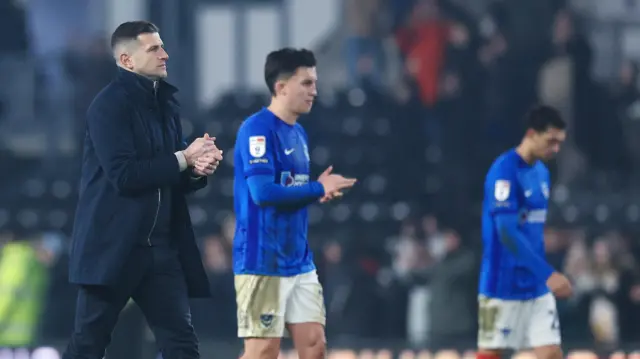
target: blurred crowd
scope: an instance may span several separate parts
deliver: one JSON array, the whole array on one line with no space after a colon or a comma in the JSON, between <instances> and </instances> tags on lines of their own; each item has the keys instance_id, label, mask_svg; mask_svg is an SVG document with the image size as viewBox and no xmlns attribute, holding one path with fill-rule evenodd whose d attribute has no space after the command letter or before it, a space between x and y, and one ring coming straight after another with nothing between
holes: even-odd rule
<instances>
[{"instance_id":1,"label":"blurred crowd","mask_svg":"<svg viewBox=\"0 0 640 359\"><path fill-rule=\"evenodd\" d=\"M568 7L565 1L546 1L544 6L528 8L526 2L514 4L504 1L492 1L480 16L468 12L454 1L444 0L387 1L345 0L347 17L346 61L351 85L381 92L403 104L419 107L424 115L421 121L426 140L441 146L451 154L447 161L463 161L467 164L477 163L476 149L487 149L490 156L512 145L522 134L520 118L533 103L542 102L559 108L570 125L570 137L559 162L556 181L566 183L593 181L629 185L638 168L637 130L638 68L635 62L623 58L619 66L619 75L610 83L595 79L592 73L594 51L584 30L586 21Z\"/></svg>"},{"instance_id":2,"label":"blurred crowd","mask_svg":"<svg viewBox=\"0 0 640 359\"><path fill-rule=\"evenodd\" d=\"M426 215L416 220L406 220L396 236L387 238L385 248L352 248L333 239L325 240L323 246L316 249L316 260L324 287L328 319L328 334L331 340L341 341L356 338L408 341L417 346L427 345L433 350L450 348L473 349L476 335L476 292L480 249L479 238L463 238L455 229L443 227L434 215ZM545 236L548 260L556 268L564 272L574 282L575 294L570 300L558 302L563 338L571 345L579 346L589 343L599 348L616 348L621 345L639 342L640 334L637 324L640 320L640 246L634 239L634 233L614 231L594 233L584 229L549 227ZM234 298L230 260L230 249L234 227L233 217L228 217L221 233L204 238L203 255L213 284L217 289L214 307L204 303L194 309L194 321L213 336L233 336L235 318L233 314Z\"/></svg>"},{"instance_id":3,"label":"blurred crowd","mask_svg":"<svg viewBox=\"0 0 640 359\"><path fill-rule=\"evenodd\" d=\"M492 1L481 16L474 15L452 1L442 0L389 1L345 0L347 16L346 62L349 70L350 85L385 94L408 106L416 106L424 118L411 120L424 129L424 141L443 150L444 166L463 164L475 182L480 179L489 161L500 152L515 144L522 135L521 117L533 103L546 103L559 108L570 125L569 138L554 168L555 185L596 189L606 195L614 191L634 190L638 173L637 123L638 115L638 65L630 59L622 59L616 79L611 83L598 80L592 74L593 50L581 18L562 1L546 2L547 9L522 15L526 8L517 11L505 1ZM474 235L462 239L455 229L438 228L436 217L428 216L418 223L405 222L389 253L393 259L389 268L378 275L378 286L394 285L395 301L391 308L403 307L398 333L404 337L420 339L431 337L435 344L470 341L474 331L474 290L479 239ZM639 341L640 331L636 327L640 313L639 243L634 232L624 233L616 229L601 234L591 228L560 228L549 227L546 237L549 260L572 279L576 287L575 297L560 304L564 336L568 341L608 344ZM535 19L535 29L527 29L533 20L523 21L525 15ZM415 302L428 298L427 310ZM406 322L407 318L421 318L425 323ZM420 330L430 334L420 337Z\"/></svg>"},{"instance_id":4,"label":"blurred crowd","mask_svg":"<svg viewBox=\"0 0 640 359\"><path fill-rule=\"evenodd\" d=\"M324 289L328 319L328 334L332 343L360 339L382 339L435 348L474 348L476 328L476 285L481 245L478 233L479 220L470 225L455 212L478 201L481 193L477 188L492 158L516 143L522 135L521 118L533 104L542 102L559 108L570 125L568 141L556 163L552 164L555 186L588 190L603 196L636 192L640 171L638 65L625 57L613 82L595 78L591 70L595 52L589 40L584 20L563 1L525 2L492 1L478 14L452 0L344 0L341 61L347 70L345 89L359 88L371 98L382 98L406 109L411 116L392 119L414 132L428 156L441 158L430 171L438 172L454 193L436 197L424 212L399 222L392 234L366 244L368 240L347 241L335 231L312 232L311 241ZM558 224L553 220L546 233L548 258L555 268L564 271L573 281L576 294L570 300L559 302L564 339L573 344L594 343L606 348L640 341L640 245L637 228ZM82 40L69 42L37 70L36 120L29 124L62 131L52 116L72 119L69 135L76 148L84 138L83 114L96 92L110 80L114 67L104 40L87 33ZM232 215L225 215L217 229L200 234L203 256L215 294L212 300L193 302L193 322L202 337L233 340L236 332L235 301L230 252L235 223ZM7 233L2 243L34 237L37 261L50 269L42 309L41 337L65 339L71 331L76 290L67 284L66 249L68 244L64 233ZM29 50L34 31L27 24L22 2L0 2L0 50L3 54L32 53L36 56L50 56ZM415 143L408 140L406 154L421 158L413 163L421 168L424 156L411 149ZM10 115L10 105L0 102L0 128ZM21 68L5 55L0 62ZM440 210L455 203L453 212ZM54 110L66 102L65 111ZM55 162L56 171L65 165Z\"/></svg>"}]
</instances>

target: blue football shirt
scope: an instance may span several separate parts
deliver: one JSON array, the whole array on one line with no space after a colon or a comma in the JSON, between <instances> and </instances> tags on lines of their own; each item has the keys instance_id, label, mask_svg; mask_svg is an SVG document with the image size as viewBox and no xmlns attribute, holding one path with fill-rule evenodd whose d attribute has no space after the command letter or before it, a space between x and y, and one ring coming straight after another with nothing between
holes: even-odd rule
<instances>
[{"instance_id":1,"label":"blue football shirt","mask_svg":"<svg viewBox=\"0 0 640 359\"><path fill-rule=\"evenodd\" d=\"M526 300L538 297L549 292L547 286L511 252L501 242L495 218L502 213L517 213L520 218L520 230L529 242L536 255L545 258L544 233L550 187L550 178L548 168L540 160L533 165L527 164L513 148L496 159L489 170L484 183L484 197L482 213L482 226L483 250L479 288L480 294L493 298L512 300Z\"/></svg>"},{"instance_id":2,"label":"blue football shirt","mask_svg":"<svg viewBox=\"0 0 640 359\"><path fill-rule=\"evenodd\" d=\"M245 120L239 129L236 140L234 156L235 169L234 188L234 207L236 215L236 228L233 249L233 265L235 274L252 274L272 276L291 276L312 271L315 267L307 239L308 225L308 216L306 206L259 206L252 200L247 179L252 176L271 175L275 184L287 187L306 185L310 180L310 160L307 143L307 136L302 126L287 124L265 108Z\"/></svg>"}]
</instances>

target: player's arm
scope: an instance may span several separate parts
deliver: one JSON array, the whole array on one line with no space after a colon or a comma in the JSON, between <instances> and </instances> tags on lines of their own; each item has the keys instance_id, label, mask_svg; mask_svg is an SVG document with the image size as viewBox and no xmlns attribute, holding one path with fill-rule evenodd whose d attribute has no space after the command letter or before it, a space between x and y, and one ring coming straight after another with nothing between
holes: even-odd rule
<instances>
[{"instance_id":1,"label":"player's arm","mask_svg":"<svg viewBox=\"0 0 640 359\"><path fill-rule=\"evenodd\" d=\"M554 270L545 260L535 252L528 239L520 228L520 221L519 210L521 206L519 195L520 187L515 175L506 175L502 174L497 176L495 180L489 181L488 185L493 184L492 207L492 213L495 219L499 233L499 237L503 245L528 269L543 281L545 281L550 277ZM487 195L491 195L489 187Z\"/></svg>"},{"instance_id":2,"label":"player's arm","mask_svg":"<svg viewBox=\"0 0 640 359\"><path fill-rule=\"evenodd\" d=\"M184 193L189 193L194 192L207 186L208 181L206 176L200 176L196 175L193 171L193 167L189 167L189 168L181 173L180 183L180 187ZM182 142L180 150L185 150L188 146L187 142Z\"/></svg>"},{"instance_id":3,"label":"player's arm","mask_svg":"<svg viewBox=\"0 0 640 359\"><path fill-rule=\"evenodd\" d=\"M257 122L246 122L239 131L236 148L240 151L243 169L252 199L258 206L269 206L288 205L314 199L318 199L324 196L324 188L319 182L315 181L299 186L286 187L275 183L275 171L274 162L275 152L274 139L270 130Z\"/></svg>"},{"instance_id":4,"label":"player's arm","mask_svg":"<svg viewBox=\"0 0 640 359\"><path fill-rule=\"evenodd\" d=\"M181 174L186 168L186 160L181 164L177 156L183 154L160 154L152 158L142 159L138 157L134 143L135 140L130 121L130 112L124 99L109 99L102 97L97 99L90 107L87 114L87 129L93 145L98 160L108 179L121 194L130 194L140 190L180 184Z\"/></svg>"},{"instance_id":5,"label":"player's arm","mask_svg":"<svg viewBox=\"0 0 640 359\"><path fill-rule=\"evenodd\" d=\"M533 273L542 280L546 281L555 270L541 257L534 251L526 237L519 228L519 215L510 213L502 213L496 216L496 220L500 233L500 238L504 246L513 254Z\"/></svg>"},{"instance_id":6,"label":"player's arm","mask_svg":"<svg viewBox=\"0 0 640 359\"><path fill-rule=\"evenodd\" d=\"M324 196L324 190L321 184L317 182L311 182L307 184L299 186L285 187L274 183L273 176L266 175L250 176L247 181L251 196L254 202L260 206L298 205L301 203L310 203L315 201Z\"/></svg>"}]
</instances>

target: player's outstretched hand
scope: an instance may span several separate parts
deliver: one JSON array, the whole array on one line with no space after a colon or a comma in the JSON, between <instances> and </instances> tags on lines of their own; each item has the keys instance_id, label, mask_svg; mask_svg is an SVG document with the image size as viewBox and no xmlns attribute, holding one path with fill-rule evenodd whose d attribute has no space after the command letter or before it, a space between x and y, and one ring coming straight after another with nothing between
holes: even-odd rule
<instances>
[{"instance_id":1,"label":"player's outstretched hand","mask_svg":"<svg viewBox=\"0 0 640 359\"><path fill-rule=\"evenodd\" d=\"M193 173L199 176L207 176L213 174L217 168L220 162L223 158L223 151L218 149L215 145L209 148L210 149L201 156L197 158L194 164L194 168ZM205 141L210 140L214 142L215 138L211 138L207 133L203 137Z\"/></svg>"},{"instance_id":2,"label":"player's outstretched hand","mask_svg":"<svg viewBox=\"0 0 640 359\"><path fill-rule=\"evenodd\" d=\"M335 191L337 192L330 193L326 193L324 197L323 197L318 201L321 203L326 203L336 198L338 198L342 196L344 194L340 191ZM326 177L326 176L330 175L333 169L333 166L329 166L319 177L319 180Z\"/></svg>"},{"instance_id":3,"label":"player's outstretched hand","mask_svg":"<svg viewBox=\"0 0 640 359\"><path fill-rule=\"evenodd\" d=\"M325 196L319 202L324 203L342 195L341 191L345 189L350 188L355 184L357 180L352 178L346 178L341 175L331 173L333 168L334 167L330 166L318 177L318 182L322 184L325 192Z\"/></svg>"},{"instance_id":4,"label":"player's outstretched hand","mask_svg":"<svg viewBox=\"0 0 640 359\"><path fill-rule=\"evenodd\" d=\"M567 277L562 274L558 272L554 272L548 279L546 283L549 289L553 292L556 297L563 298L569 298L572 294L572 286L570 282Z\"/></svg>"},{"instance_id":5,"label":"player's outstretched hand","mask_svg":"<svg viewBox=\"0 0 640 359\"><path fill-rule=\"evenodd\" d=\"M199 158L210 152L218 150L219 151L215 145L215 138L211 138L206 134L205 136L198 138L191 143L183 152L189 166L195 166L198 159Z\"/></svg>"}]
</instances>

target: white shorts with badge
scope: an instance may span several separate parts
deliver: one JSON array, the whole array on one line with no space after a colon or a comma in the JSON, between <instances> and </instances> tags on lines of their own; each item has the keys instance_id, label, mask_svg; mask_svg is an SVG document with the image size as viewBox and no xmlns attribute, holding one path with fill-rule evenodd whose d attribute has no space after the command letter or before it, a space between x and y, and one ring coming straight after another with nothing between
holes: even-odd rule
<instances>
[{"instance_id":1,"label":"white shorts with badge","mask_svg":"<svg viewBox=\"0 0 640 359\"><path fill-rule=\"evenodd\" d=\"M324 300L322 288L315 270L310 272L290 277L282 277L255 275L235 275L235 285L237 306L238 338L280 338L285 336L285 324L304 323L311 322L325 325L326 319Z\"/></svg>"},{"instance_id":2,"label":"white shorts with badge","mask_svg":"<svg viewBox=\"0 0 640 359\"><path fill-rule=\"evenodd\" d=\"M561 337L555 298L550 292L533 300L505 300L487 297L482 295L478 298L479 308L478 349L511 349L518 350L527 349L550 345L561 345Z\"/></svg>"}]
</instances>

